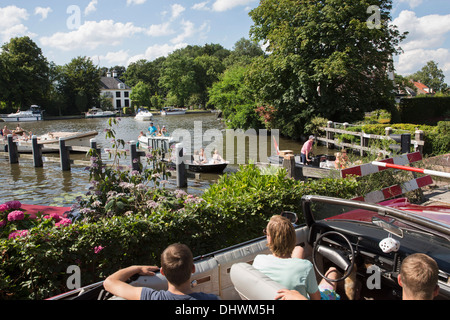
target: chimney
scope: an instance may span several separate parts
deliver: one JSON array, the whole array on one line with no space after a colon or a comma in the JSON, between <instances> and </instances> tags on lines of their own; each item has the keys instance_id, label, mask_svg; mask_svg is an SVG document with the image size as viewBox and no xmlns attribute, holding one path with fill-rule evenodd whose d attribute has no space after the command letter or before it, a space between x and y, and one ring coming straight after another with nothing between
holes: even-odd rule
<instances>
[{"instance_id":1,"label":"chimney","mask_svg":"<svg viewBox=\"0 0 450 320\"><path fill-rule=\"evenodd\" d=\"M118 74L117 76L117 71L115 70L113 70L113 77L116 78L117 78Z\"/></svg>"}]
</instances>

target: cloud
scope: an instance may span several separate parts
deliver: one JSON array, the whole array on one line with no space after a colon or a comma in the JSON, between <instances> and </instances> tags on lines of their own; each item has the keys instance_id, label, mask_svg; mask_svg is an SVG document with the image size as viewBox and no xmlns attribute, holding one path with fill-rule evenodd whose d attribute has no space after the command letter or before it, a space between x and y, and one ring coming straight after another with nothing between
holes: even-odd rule
<instances>
[{"instance_id":1,"label":"cloud","mask_svg":"<svg viewBox=\"0 0 450 320\"><path fill-rule=\"evenodd\" d=\"M171 26L169 22L166 22L166 23L154 25L152 25L147 29L146 34L154 37L171 35L172 34L176 32L171 28Z\"/></svg>"},{"instance_id":2,"label":"cloud","mask_svg":"<svg viewBox=\"0 0 450 320\"><path fill-rule=\"evenodd\" d=\"M219 12L230 10L238 6L244 6L256 0L217 0L213 3L212 8L213 10Z\"/></svg>"},{"instance_id":3,"label":"cloud","mask_svg":"<svg viewBox=\"0 0 450 320\"><path fill-rule=\"evenodd\" d=\"M403 10L399 15L392 23L398 27L400 32L409 31L407 38L400 44L405 53L400 54L396 59L397 61L395 65L397 74L407 75L414 73L420 70L427 62L431 60L435 61L444 72L450 73L450 50L442 47L450 35L450 14L444 15L435 14L417 17L416 13L408 10Z\"/></svg>"},{"instance_id":4,"label":"cloud","mask_svg":"<svg viewBox=\"0 0 450 320\"><path fill-rule=\"evenodd\" d=\"M41 19L40 20L42 21L46 19L47 19L49 13L53 11L50 7L45 8L41 7L36 7L35 10L34 14L37 15L41 15Z\"/></svg>"},{"instance_id":5,"label":"cloud","mask_svg":"<svg viewBox=\"0 0 450 320\"><path fill-rule=\"evenodd\" d=\"M411 7L409 8L414 8L422 4L423 0L397 0L401 3L406 3Z\"/></svg>"},{"instance_id":6,"label":"cloud","mask_svg":"<svg viewBox=\"0 0 450 320\"><path fill-rule=\"evenodd\" d=\"M204 32L210 31L209 30L209 23L207 22L203 23L199 28L196 28L194 23L191 22L183 19L181 22L182 28L182 32L176 37L172 39L171 38L171 42L175 44L178 43L183 42L185 39L190 38L196 35L200 35Z\"/></svg>"},{"instance_id":7,"label":"cloud","mask_svg":"<svg viewBox=\"0 0 450 320\"><path fill-rule=\"evenodd\" d=\"M92 21L87 21L76 30L66 33L62 32L58 32L49 37L41 37L40 40L42 45L60 49L66 51L77 49L95 49L100 46L111 45L113 46L120 45L124 39L129 38L138 33L143 33L147 30L143 28L137 27L130 23L116 23L112 20L103 20L98 22Z\"/></svg>"},{"instance_id":8,"label":"cloud","mask_svg":"<svg viewBox=\"0 0 450 320\"><path fill-rule=\"evenodd\" d=\"M191 9L196 10L205 11L209 11L212 9L206 5L208 5L210 1L204 1L206 2L197 3L192 6Z\"/></svg>"},{"instance_id":9,"label":"cloud","mask_svg":"<svg viewBox=\"0 0 450 320\"><path fill-rule=\"evenodd\" d=\"M98 61L100 65L106 66L109 65L125 65L127 62L130 56L129 57L129 52L126 50L119 50L121 51L113 52L109 52L105 55L94 56L92 57L92 61Z\"/></svg>"},{"instance_id":10,"label":"cloud","mask_svg":"<svg viewBox=\"0 0 450 320\"><path fill-rule=\"evenodd\" d=\"M96 5L98 4L98 0L92 0L85 9L84 14L87 15L91 13L96 11L97 10Z\"/></svg>"},{"instance_id":11,"label":"cloud","mask_svg":"<svg viewBox=\"0 0 450 320\"><path fill-rule=\"evenodd\" d=\"M133 5L139 5L143 4L148 0L127 0L127 4L128 6Z\"/></svg>"},{"instance_id":12,"label":"cloud","mask_svg":"<svg viewBox=\"0 0 450 320\"><path fill-rule=\"evenodd\" d=\"M171 20L173 20L177 18L181 15L181 13L185 11L185 8L182 6L178 4L175 4L171 6L172 12Z\"/></svg>"},{"instance_id":13,"label":"cloud","mask_svg":"<svg viewBox=\"0 0 450 320\"><path fill-rule=\"evenodd\" d=\"M6 7L0 8L0 40L3 42L9 41L10 38L15 37L22 36L26 35L31 37L34 36L22 22L29 19L29 15L26 9L15 7L17 6L8 6Z\"/></svg>"},{"instance_id":14,"label":"cloud","mask_svg":"<svg viewBox=\"0 0 450 320\"><path fill-rule=\"evenodd\" d=\"M142 54L136 55L128 59L127 65L133 62L143 59L150 61L152 61L160 57L167 56L174 51L180 49L184 48L189 44L185 43L178 43L173 45L167 44L158 44L148 47L144 53Z\"/></svg>"}]
</instances>

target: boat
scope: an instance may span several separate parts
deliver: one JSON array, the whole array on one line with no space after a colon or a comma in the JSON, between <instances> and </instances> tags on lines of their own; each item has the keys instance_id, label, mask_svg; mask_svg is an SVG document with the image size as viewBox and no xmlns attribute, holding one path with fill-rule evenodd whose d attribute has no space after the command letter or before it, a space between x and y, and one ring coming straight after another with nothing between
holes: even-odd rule
<instances>
[{"instance_id":1,"label":"boat","mask_svg":"<svg viewBox=\"0 0 450 320\"><path fill-rule=\"evenodd\" d=\"M299 155L295 155L295 166L298 168L306 168L304 167L310 168L333 169L335 168L334 163L335 158L334 156L324 155L313 156L310 164L305 164L301 162L300 157ZM269 162L272 164L277 164L282 165L283 163L284 157L280 155L273 155L268 157Z\"/></svg>"},{"instance_id":2,"label":"boat","mask_svg":"<svg viewBox=\"0 0 450 320\"><path fill-rule=\"evenodd\" d=\"M116 116L116 112L114 111L104 111L101 109L95 107L90 109L85 113L85 117L88 118L95 118L110 117L114 117Z\"/></svg>"},{"instance_id":3,"label":"boat","mask_svg":"<svg viewBox=\"0 0 450 320\"><path fill-rule=\"evenodd\" d=\"M358 297L348 297L348 292L338 289L342 299L369 300L402 300L402 290L397 281L401 263L409 254L425 252L437 262L439 269L439 294L435 299L450 300L450 263L448 259L450 252L450 225L422 216L418 213L396 208L394 204L384 205L324 196L304 195L298 209L302 211L302 219L293 212L273 213L282 215L289 219L294 226L296 242L304 248L305 258L311 262L316 272L318 282L323 278L327 279L324 272L330 265L335 266L342 275L334 281L343 282L351 275L361 283ZM194 258L195 270L191 277L192 291L217 294L222 300L274 300L278 290L283 289L282 285L275 282L252 266L255 257L260 254L270 254L265 235L220 250L199 256ZM103 280L53 297L46 300L124 300L106 291L103 286ZM148 287L158 290L168 290L168 280L158 271L152 276L134 276L129 282L132 286ZM276 306L284 310L297 305L279 301ZM374 290L372 285L378 280L381 285ZM222 302L220 309L227 303ZM239 302L234 302L235 309Z\"/></svg>"},{"instance_id":4,"label":"boat","mask_svg":"<svg viewBox=\"0 0 450 320\"><path fill-rule=\"evenodd\" d=\"M144 121L148 121L152 120L153 115L149 110L145 109L138 109L138 112L135 117L135 120Z\"/></svg>"},{"instance_id":5,"label":"boat","mask_svg":"<svg viewBox=\"0 0 450 320\"><path fill-rule=\"evenodd\" d=\"M165 109L164 107L162 111L161 109L161 114L162 116L171 115L182 115L186 113L186 110L184 109L170 107L166 107Z\"/></svg>"},{"instance_id":6,"label":"boat","mask_svg":"<svg viewBox=\"0 0 450 320\"><path fill-rule=\"evenodd\" d=\"M18 110L18 112L9 114L5 117L1 118L6 122L19 122L38 121L43 120L43 111L40 106L36 105L31 105L29 110L23 111Z\"/></svg>"},{"instance_id":7,"label":"boat","mask_svg":"<svg viewBox=\"0 0 450 320\"><path fill-rule=\"evenodd\" d=\"M94 138L98 135L98 131L90 131L86 132L49 132L43 135L37 136L38 144L42 145L42 152L45 153L58 152L60 138L64 138L66 146L77 147L90 147L90 140ZM19 153L32 153L32 144L31 137L18 136L13 140L17 142L18 150ZM84 150L79 152L85 152Z\"/></svg>"},{"instance_id":8,"label":"boat","mask_svg":"<svg viewBox=\"0 0 450 320\"><path fill-rule=\"evenodd\" d=\"M222 173L225 169L227 166L229 162L222 162L218 163L208 163L202 164L186 163L188 170L198 173Z\"/></svg>"}]
</instances>

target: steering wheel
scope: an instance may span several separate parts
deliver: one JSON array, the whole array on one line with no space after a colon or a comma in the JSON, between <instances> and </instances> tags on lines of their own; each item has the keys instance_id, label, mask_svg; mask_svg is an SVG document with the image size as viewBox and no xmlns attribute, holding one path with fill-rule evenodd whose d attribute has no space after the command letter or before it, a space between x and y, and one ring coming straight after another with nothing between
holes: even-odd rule
<instances>
[{"instance_id":1,"label":"steering wheel","mask_svg":"<svg viewBox=\"0 0 450 320\"><path fill-rule=\"evenodd\" d=\"M350 242L346 236L339 232L335 231L330 231L322 234L318 237L314 244L313 248L312 257L312 261L315 269L320 276L326 280L331 282L335 282L342 281L349 276L352 271L355 259L355 253L353 248ZM317 265L316 258L316 253L320 253L321 255L329 260L335 264L340 268L344 270L344 274L339 278L335 279L331 279L325 276L319 269ZM322 239L325 237L333 234L339 236L344 239L351 253L350 256L350 260L342 251L333 249L327 246L321 245Z\"/></svg>"}]
</instances>

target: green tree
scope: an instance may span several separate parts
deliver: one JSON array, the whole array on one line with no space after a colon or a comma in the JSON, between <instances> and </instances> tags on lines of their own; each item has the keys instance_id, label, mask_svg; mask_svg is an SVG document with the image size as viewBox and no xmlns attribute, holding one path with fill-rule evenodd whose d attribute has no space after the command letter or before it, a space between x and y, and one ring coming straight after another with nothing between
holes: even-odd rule
<instances>
[{"instance_id":1,"label":"green tree","mask_svg":"<svg viewBox=\"0 0 450 320\"><path fill-rule=\"evenodd\" d=\"M61 67L61 71L58 86L58 90L63 97L66 108L65 111L68 114L78 114L87 111L90 107L99 106L100 96L100 70L95 66L90 58L84 57L78 57L71 60L71 62Z\"/></svg>"},{"instance_id":2,"label":"green tree","mask_svg":"<svg viewBox=\"0 0 450 320\"><path fill-rule=\"evenodd\" d=\"M21 107L28 107L32 104L37 104L41 105L45 103L51 87L49 76L50 69L47 60L43 55L41 49L28 37L22 37L18 38L13 38L2 46L2 50L0 56L0 66L2 71L0 74L0 100L6 103L8 112Z\"/></svg>"},{"instance_id":3,"label":"green tree","mask_svg":"<svg viewBox=\"0 0 450 320\"><path fill-rule=\"evenodd\" d=\"M272 53L265 59L260 58L253 65L254 69L251 73L258 100L274 107L282 133L298 139L303 133L304 125L314 116L320 116L336 121L351 121L363 118L364 112L373 109L391 109L394 105L394 100L392 95L393 83L388 79L387 70L392 68L392 56L398 52L398 46L404 35L400 34L395 26L389 25L391 0L365 0L357 1L335 0L266 0L249 13L254 22L250 32L253 40L268 44L267 50ZM380 19L374 27L367 23L371 16L367 9L374 4ZM296 125L288 129L293 120Z\"/></svg>"},{"instance_id":4,"label":"green tree","mask_svg":"<svg viewBox=\"0 0 450 320\"><path fill-rule=\"evenodd\" d=\"M432 60L431 60L419 71L409 77L415 80L415 81L419 81L424 84L431 88L436 92L440 91L444 91L447 89L447 85L444 81L445 77L442 70L438 68L438 64Z\"/></svg>"},{"instance_id":5,"label":"green tree","mask_svg":"<svg viewBox=\"0 0 450 320\"><path fill-rule=\"evenodd\" d=\"M151 94L150 87L142 81L140 81L134 86L130 97L133 102L135 106L140 106L151 107L152 105L151 98Z\"/></svg>"}]
</instances>

